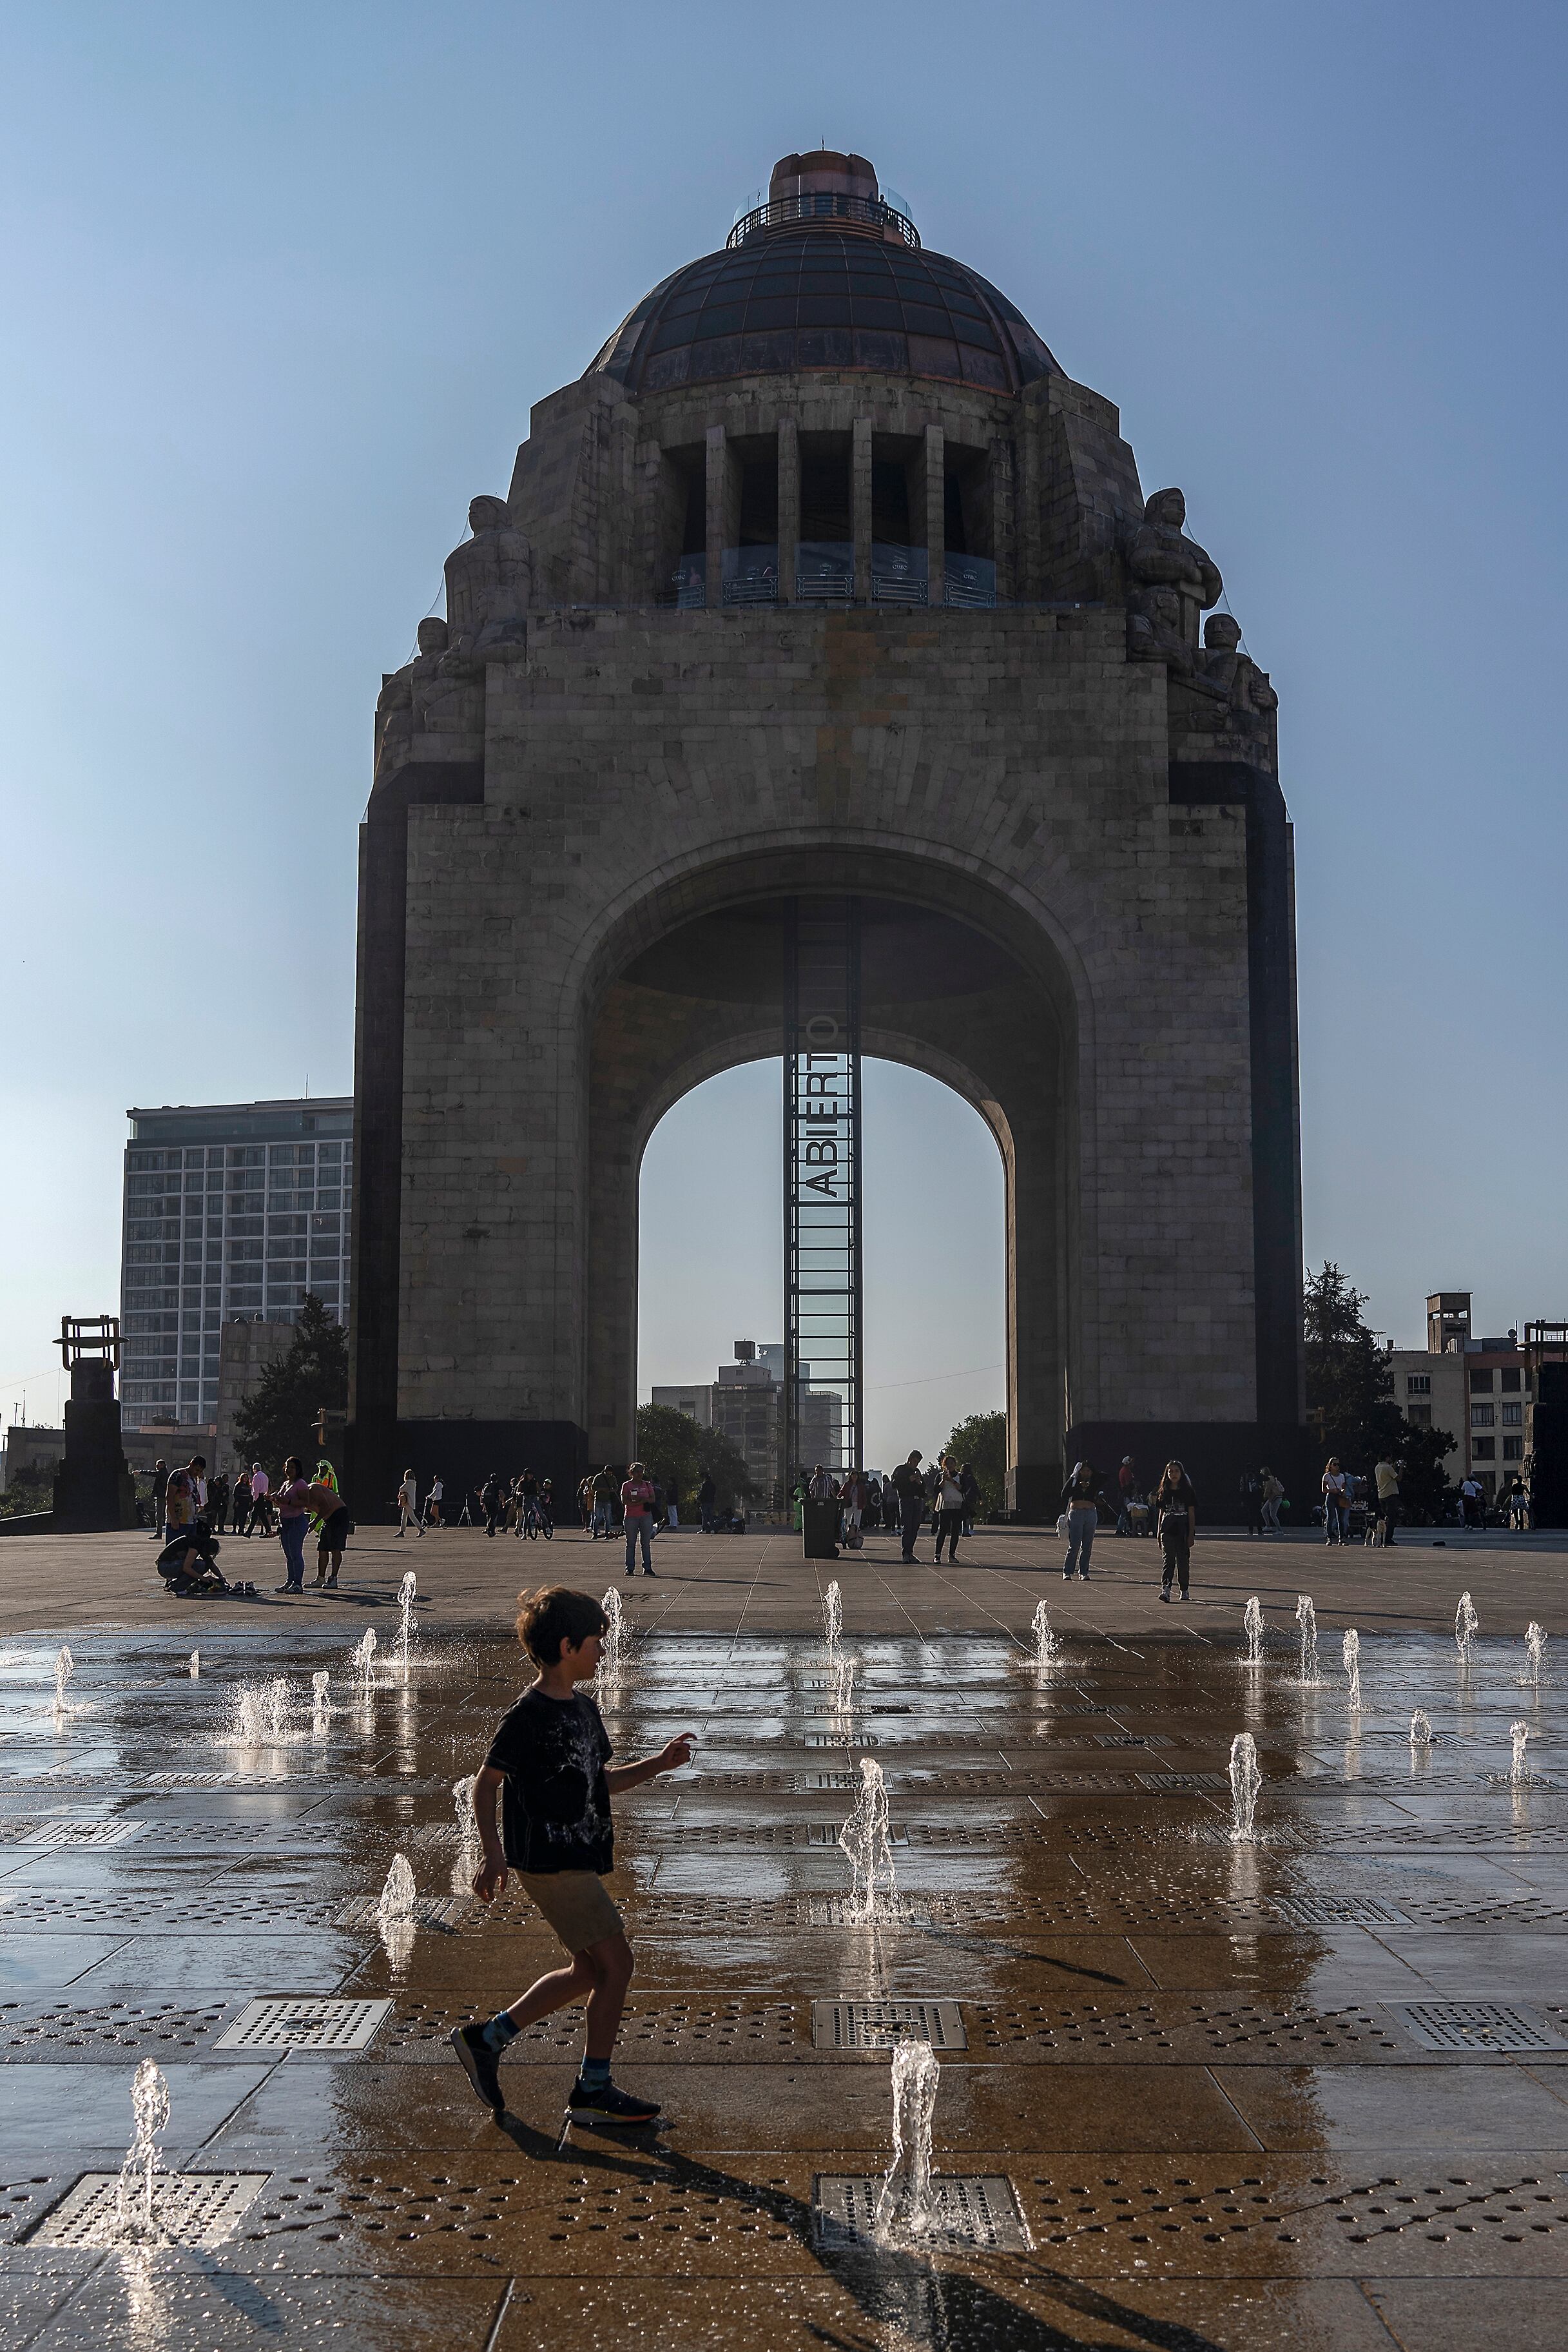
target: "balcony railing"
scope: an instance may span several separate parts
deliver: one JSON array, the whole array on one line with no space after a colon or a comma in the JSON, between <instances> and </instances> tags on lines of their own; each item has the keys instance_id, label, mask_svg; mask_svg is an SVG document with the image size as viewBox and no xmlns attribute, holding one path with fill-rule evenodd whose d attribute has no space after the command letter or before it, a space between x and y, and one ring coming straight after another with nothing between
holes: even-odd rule
<instances>
[{"instance_id":1,"label":"balcony railing","mask_svg":"<svg viewBox=\"0 0 1568 2352\"><path fill-rule=\"evenodd\" d=\"M911 218L883 199L869 199L834 192L820 192L783 198L754 207L737 221L726 242L729 249L740 247L752 236L806 222L842 225L853 230L867 231L885 236L890 230L907 246L917 249L922 242Z\"/></svg>"},{"instance_id":2,"label":"balcony railing","mask_svg":"<svg viewBox=\"0 0 1568 2352\"><path fill-rule=\"evenodd\" d=\"M655 600L658 605L684 610L704 609L706 602L706 559L704 553L689 553L682 556L664 588L658 592Z\"/></svg>"},{"instance_id":3,"label":"balcony railing","mask_svg":"<svg viewBox=\"0 0 1568 2352\"><path fill-rule=\"evenodd\" d=\"M881 604L926 605L928 599L927 551L925 548L873 542L872 548L872 602Z\"/></svg>"},{"instance_id":4,"label":"balcony railing","mask_svg":"<svg viewBox=\"0 0 1568 2352\"><path fill-rule=\"evenodd\" d=\"M802 541L798 544L796 601L804 604L848 604L854 599L854 543Z\"/></svg>"},{"instance_id":5,"label":"balcony railing","mask_svg":"<svg viewBox=\"0 0 1568 2352\"><path fill-rule=\"evenodd\" d=\"M947 552L944 561L944 603L947 607L992 608L996 603L996 565L990 559Z\"/></svg>"},{"instance_id":6,"label":"balcony railing","mask_svg":"<svg viewBox=\"0 0 1568 2352\"><path fill-rule=\"evenodd\" d=\"M779 595L779 567L777 545L755 545L722 551L721 598L725 606L765 605L777 603Z\"/></svg>"}]
</instances>

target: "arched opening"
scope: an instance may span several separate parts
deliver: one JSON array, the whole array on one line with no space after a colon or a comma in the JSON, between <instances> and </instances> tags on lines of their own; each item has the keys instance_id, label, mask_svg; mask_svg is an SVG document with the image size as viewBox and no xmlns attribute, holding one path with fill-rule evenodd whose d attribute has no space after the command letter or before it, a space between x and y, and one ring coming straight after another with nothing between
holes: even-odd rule
<instances>
[{"instance_id":1,"label":"arched opening","mask_svg":"<svg viewBox=\"0 0 1568 2352\"><path fill-rule=\"evenodd\" d=\"M1029 1517L1040 1517L1059 1485L1080 1252L1076 1247L1076 1041L1061 1007L1065 973L1034 969L1009 936L1007 908L982 926L983 895L949 877L942 905L928 904L913 860L871 849L854 874L862 922L862 1044L865 1056L933 1077L959 1095L990 1131L1002 1168L1005 1349L1010 1502ZM660 922L645 902L629 916L623 955L606 959L590 1019L583 1395L590 1453L623 1459L632 1444L638 1390L638 1201L643 1152L664 1114L706 1080L738 1066L773 1059L780 1048L785 901L770 893L747 897L729 876L730 898L721 898L722 877L700 877L718 902L692 912L690 886ZM842 879L802 860L801 895ZM967 1360L928 1364L933 1372L966 1371Z\"/></svg>"},{"instance_id":2,"label":"arched opening","mask_svg":"<svg viewBox=\"0 0 1568 2352\"><path fill-rule=\"evenodd\" d=\"M865 1458L884 1470L915 1445L931 1454L967 1416L1005 1410L1007 1401L1006 1170L995 1135L973 1107L944 1082L899 1063L871 1056L864 1065L865 1196ZM782 1308L781 1065L776 1057L745 1063L700 1083L664 1113L643 1151L639 1198L637 1396L706 1418L714 1412L763 1432L778 1397L715 1399L731 1369L736 1340L778 1345Z\"/></svg>"}]
</instances>

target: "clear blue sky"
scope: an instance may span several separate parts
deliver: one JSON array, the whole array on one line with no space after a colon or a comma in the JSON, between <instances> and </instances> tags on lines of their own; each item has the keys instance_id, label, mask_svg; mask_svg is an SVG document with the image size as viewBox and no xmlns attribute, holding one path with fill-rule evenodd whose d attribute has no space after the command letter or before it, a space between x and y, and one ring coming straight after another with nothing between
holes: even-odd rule
<instances>
[{"instance_id":1,"label":"clear blue sky","mask_svg":"<svg viewBox=\"0 0 1568 2352\"><path fill-rule=\"evenodd\" d=\"M49 1360L59 1314L114 1304L124 1106L350 1087L356 846L379 675L406 657L476 491L504 489L530 403L579 373L629 304L674 265L716 246L777 154L820 139L862 149L911 201L926 242L968 259L1017 299L1070 372L1119 402L1147 487L1179 481L1255 651L1280 688L1282 769L1298 833L1307 1241L1369 1290L1375 1321L1411 1341L1428 1286L1471 1287L1483 1324L1565 1313L1562 742L1564 12L1527 6L904 5L900 10L470 6L89 6L8 12L0 55L3 517L5 1051L0 1057L0 1409ZM988 1365L999 1352L998 1252L970 1123L891 1073L872 1095L875 1252L957 1266L952 1294L896 1339L924 1373ZM655 1140L646 1194L650 1325L643 1378L691 1376L765 1314L747 1229L690 1265L669 1182L674 1126ZM745 1105L766 1074L742 1074L674 1115L694 1150L728 1144L737 1181L776 1187L778 1158ZM996 1401L989 1375L931 1392L932 1413ZM897 1329L879 1276L871 1303L886 1341ZM53 1410L52 1378L28 1388L33 1419Z\"/></svg>"}]
</instances>

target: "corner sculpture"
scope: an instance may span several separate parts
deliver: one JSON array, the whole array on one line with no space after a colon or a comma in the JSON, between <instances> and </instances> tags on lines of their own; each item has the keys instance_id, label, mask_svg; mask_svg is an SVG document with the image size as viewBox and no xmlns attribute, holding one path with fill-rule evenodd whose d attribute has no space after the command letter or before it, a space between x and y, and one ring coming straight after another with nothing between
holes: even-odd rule
<instances>
[{"instance_id":1,"label":"corner sculpture","mask_svg":"<svg viewBox=\"0 0 1568 2352\"><path fill-rule=\"evenodd\" d=\"M1184 1460L1204 1493L1234 1492L1243 1465L1291 1464L1303 1438L1292 837L1279 778L1277 696L1218 604L1224 583L1173 486L1145 496L1114 404L1069 375L1016 304L969 265L932 249L862 156L788 156L721 247L669 273L615 329L580 378L536 403L506 494L477 497L446 568L446 617L420 624L416 656L383 680L361 863L350 1457L357 1509L386 1512L409 1462L461 1480L526 1463L559 1481L632 1452L637 1387L638 1171L649 1134L681 1095L731 1065L781 1053L786 946L810 903L856 894L862 1050L929 1072L971 1102L996 1139L1007 1182L1009 1501L1023 1519L1053 1519L1064 1463Z\"/></svg>"}]
</instances>

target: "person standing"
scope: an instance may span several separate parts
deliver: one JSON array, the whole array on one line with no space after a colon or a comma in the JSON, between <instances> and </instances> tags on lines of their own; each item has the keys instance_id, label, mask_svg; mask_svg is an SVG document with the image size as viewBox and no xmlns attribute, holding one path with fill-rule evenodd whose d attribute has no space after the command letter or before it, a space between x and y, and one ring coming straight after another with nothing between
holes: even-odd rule
<instances>
[{"instance_id":1,"label":"person standing","mask_svg":"<svg viewBox=\"0 0 1568 2352\"><path fill-rule=\"evenodd\" d=\"M221 1472L209 1484L208 1494L209 1523L214 1534L221 1536L225 1528L229 1503L230 1486L226 1475Z\"/></svg>"},{"instance_id":2,"label":"person standing","mask_svg":"<svg viewBox=\"0 0 1568 2352\"><path fill-rule=\"evenodd\" d=\"M1349 1491L1345 1475L1336 1455L1329 1458L1322 1480L1324 1507L1325 1544L1344 1546L1348 1541L1349 1519Z\"/></svg>"},{"instance_id":3,"label":"person standing","mask_svg":"<svg viewBox=\"0 0 1568 2352\"><path fill-rule=\"evenodd\" d=\"M444 1494L444 1482L438 1471L434 1476L427 1493L423 1520L423 1525L440 1528L442 1524L441 1511Z\"/></svg>"},{"instance_id":4,"label":"person standing","mask_svg":"<svg viewBox=\"0 0 1568 2352\"><path fill-rule=\"evenodd\" d=\"M247 1524L252 1500L250 1474L242 1464L233 1483L230 1507L232 1530L235 1536L243 1536Z\"/></svg>"},{"instance_id":5,"label":"person standing","mask_svg":"<svg viewBox=\"0 0 1568 2352\"><path fill-rule=\"evenodd\" d=\"M166 1475L162 1501L162 1541L165 1546L183 1531L194 1526L196 1518L195 1486L193 1473L184 1467L178 1467Z\"/></svg>"},{"instance_id":6,"label":"person standing","mask_svg":"<svg viewBox=\"0 0 1568 2352\"><path fill-rule=\"evenodd\" d=\"M1131 1506L1135 1495L1136 1476L1134 1456L1123 1457L1118 1473L1118 1511L1114 1533L1119 1537L1132 1535Z\"/></svg>"},{"instance_id":7,"label":"person standing","mask_svg":"<svg viewBox=\"0 0 1568 2352\"><path fill-rule=\"evenodd\" d=\"M859 1538L862 1532L867 1491L864 1476L861 1469L851 1467L840 1490L841 1525L843 1538L852 1535ZM860 1548L858 1542L851 1548Z\"/></svg>"},{"instance_id":8,"label":"person standing","mask_svg":"<svg viewBox=\"0 0 1568 2352\"><path fill-rule=\"evenodd\" d=\"M276 1590L280 1593L301 1592L303 1586L305 1540L311 1513L311 1487L303 1475L302 1465L298 1458L291 1455L284 1463L283 1482L277 1496L278 1534L286 1559L286 1583Z\"/></svg>"},{"instance_id":9,"label":"person standing","mask_svg":"<svg viewBox=\"0 0 1568 2352\"><path fill-rule=\"evenodd\" d=\"M166 1540L162 1533L164 1524L164 1500L170 1475L166 1463L160 1457L154 1461L151 1482L151 1498L152 1507L153 1534L151 1539L161 1544Z\"/></svg>"},{"instance_id":10,"label":"person standing","mask_svg":"<svg viewBox=\"0 0 1568 2352\"><path fill-rule=\"evenodd\" d=\"M269 1499L270 1479L258 1461L251 1465L250 1486L252 1500L251 1511L246 1532L248 1539L259 1524L264 1533L271 1533L271 1508Z\"/></svg>"},{"instance_id":11,"label":"person standing","mask_svg":"<svg viewBox=\"0 0 1568 2352\"><path fill-rule=\"evenodd\" d=\"M973 1538L976 1516L980 1499L980 1488L970 1465L967 1463L959 1466L957 1477L963 1498L962 1532L966 1538Z\"/></svg>"},{"instance_id":12,"label":"person standing","mask_svg":"<svg viewBox=\"0 0 1568 2352\"><path fill-rule=\"evenodd\" d=\"M956 1465L950 1455L942 1458L935 1498L936 1509L935 1559L940 1562L944 1539L947 1542L949 1564L956 1562L957 1543L963 1517L964 1498Z\"/></svg>"},{"instance_id":13,"label":"person standing","mask_svg":"<svg viewBox=\"0 0 1568 2352\"><path fill-rule=\"evenodd\" d=\"M1379 1547L1389 1548L1395 1544L1395 1529L1399 1518L1400 1495L1397 1469L1385 1454L1375 1465L1375 1473Z\"/></svg>"},{"instance_id":14,"label":"person standing","mask_svg":"<svg viewBox=\"0 0 1568 2352\"><path fill-rule=\"evenodd\" d=\"M1281 1533L1279 1511L1284 1496L1283 1486L1270 1468L1265 1465L1261 1472L1261 1517L1264 1531Z\"/></svg>"},{"instance_id":15,"label":"person standing","mask_svg":"<svg viewBox=\"0 0 1568 2352\"><path fill-rule=\"evenodd\" d=\"M594 1475L591 1483L593 1503L591 1528L591 1538L610 1540L612 1506L615 1490L615 1482L610 1466L606 1464Z\"/></svg>"},{"instance_id":16,"label":"person standing","mask_svg":"<svg viewBox=\"0 0 1568 2352\"><path fill-rule=\"evenodd\" d=\"M1190 1551L1196 1538L1196 1493L1180 1460L1168 1460L1155 1496L1159 1538L1163 1554L1161 1601L1170 1602L1173 1580L1178 1583L1183 1603L1189 1599Z\"/></svg>"},{"instance_id":17,"label":"person standing","mask_svg":"<svg viewBox=\"0 0 1568 2352\"><path fill-rule=\"evenodd\" d=\"M417 1513L417 1488L414 1470L411 1467L405 1470L397 1496L397 1506L399 1513L398 1539L402 1539L410 1525L413 1525L422 1538L424 1530Z\"/></svg>"},{"instance_id":18,"label":"person standing","mask_svg":"<svg viewBox=\"0 0 1568 2352\"><path fill-rule=\"evenodd\" d=\"M1262 1479L1258 1471L1248 1469L1241 1474L1239 1490L1248 1532L1260 1537L1263 1530L1262 1504Z\"/></svg>"},{"instance_id":19,"label":"person standing","mask_svg":"<svg viewBox=\"0 0 1568 2352\"><path fill-rule=\"evenodd\" d=\"M900 1510L901 1552L904 1563L914 1563L915 1544L925 1511L925 1490L920 1469L922 1455L920 1449L913 1449L904 1462L894 1470L891 1483L896 1494Z\"/></svg>"},{"instance_id":20,"label":"person standing","mask_svg":"<svg viewBox=\"0 0 1568 2352\"><path fill-rule=\"evenodd\" d=\"M1093 1538L1098 1526L1098 1511L1105 1498L1100 1494L1095 1472L1090 1464L1080 1460L1061 1491L1059 1508L1066 1515L1068 1549L1062 1570L1063 1580L1071 1580L1075 1573L1088 1581Z\"/></svg>"},{"instance_id":21,"label":"person standing","mask_svg":"<svg viewBox=\"0 0 1568 2352\"><path fill-rule=\"evenodd\" d=\"M710 1473L705 1473L698 1489L696 1499L703 1534L707 1535L714 1531L715 1507L716 1493L715 1482Z\"/></svg>"},{"instance_id":22,"label":"person standing","mask_svg":"<svg viewBox=\"0 0 1568 2352\"><path fill-rule=\"evenodd\" d=\"M493 1470L486 1477L480 1493L480 1501L485 1519L486 1537L493 1539L502 1505L502 1486L499 1474Z\"/></svg>"},{"instance_id":23,"label":"person standing","mask_svg":"<svg viewBox=\"0 0 1568 2352\"><path fill-rule=\"evenodd\" d=\"M329 1463L319 1463L317 1470L318 1500L321 1503L319 1490L324 1487L334 1499L329 1508L323 1505L317 1516L318 1566L315 1585L336 1589L348 1541L350 1517L347 1506L341 1498L336 1475Z\"/></svg>"},{"instance_id":24,"label":"person standing","mask_svg":"<svg viewBox=\"0 0 1568 2352\"><path fill-rule=\"evenodd\" d=\"M664 1514L666 1528L671 1531L678 1531L680 1525L680 1495L677 1476L673 1473L666 1490Z\"/></svg>"},{"instance_id":25,"label":"person standing","mask_svg":"<svg viewBox=\"0 0 1568 2352\"><path fill-rule=\"evenodd\" d=\"M625 1573L630 1577L635 1574L635 1554L640 1540L644 1576L654 1576L651 1557L654 1490L641 1462L632 1462L620 1492L625 1531Z\"/></svg>"}]
</instances>

